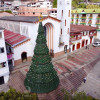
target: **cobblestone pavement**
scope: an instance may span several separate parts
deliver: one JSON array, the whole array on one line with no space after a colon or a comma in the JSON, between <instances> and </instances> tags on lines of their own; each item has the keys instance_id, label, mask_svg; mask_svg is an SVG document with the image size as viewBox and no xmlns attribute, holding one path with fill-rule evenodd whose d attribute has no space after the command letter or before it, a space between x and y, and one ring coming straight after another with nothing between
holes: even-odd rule
<instances>
[{"instance_id":1,"label":"cobblestone pavement","mask_svg":"<svg viewBox=\"0 0 100 100\"><path fill-rule=\"evenodd\" d=\"M71 73L72 72L77 70L81 68L85 65L91 62L96 58L98 58L100 54L100 47L96 47L90 46L89 49L82 48L82 49L77 50L74 52L70 53L66 56L67 55L56 58L54 58L53 61L54 67L57 72L60 78L61 77L62 77L66 75ZM15 73L13 72L20 70L22 73L26 75L27 71L28 73L29 67L31 63L27 62L23 64L15 67L14 71L11 73Z\"/></svg>"},{"instance_id":2,"label":"cobblestone pavement","mask_svg":"<svg viewBox=\"0 0 100 100\"><path fill-rule=\"evenodd\" d=\"M100 100L100 61L99 61L87 76L86 79L86 83L82 83L78 90L79 91L85 91L85 93L99 99Z\"/></svg>"},{"instance_id":3,"label":"cobblestone pavement","mask_svg":"<svg viewBox=\"0 0 100 100\"><path fill-rule=\"evenodd\" d=\"M0 92L4 92L2 91L6 92L10 89L9 88L8 84L2 84L4 85L0 85Z\"/></svg>"}]
</instances>

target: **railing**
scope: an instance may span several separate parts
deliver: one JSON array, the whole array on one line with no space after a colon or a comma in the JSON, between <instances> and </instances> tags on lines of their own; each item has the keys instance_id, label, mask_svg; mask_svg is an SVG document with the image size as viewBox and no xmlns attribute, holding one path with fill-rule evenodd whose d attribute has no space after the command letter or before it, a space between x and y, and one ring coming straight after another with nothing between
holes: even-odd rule
<instances>
[{"instance_id":1,"label":"railing","mask_svg":"<svg viewBox=\"0 0 100 100\"><path fill-rule=\"evenodd\" d=\"M79 36L81 37L76 37L70 38L70 41L74 41L79 40L83 37Z\"/></svg>"},{"instance_id":2,"label":"railing","mask_svg":"<svg viewBox=\"0 0 100 100\"><path fill-rule=\"evenodd\" d=\"M73 21L71 21L71 24L73 24Z\"/></svg>"},{"instance_id":3,"label":"railing","mask_svg":"<svg viewBox=\"0 0 100 100\"><path fill-rule=\"evenodd\" d=\"M74 23L78 24L78 21L77 21Z\"/></svg>"},{"instance_id":4,"label":"railing","mask_svg":"<svg viewBox=\"0 0 100 100\"><path fill-rule=\"evenodd\" d=\"M79 19L79 17L76 17L76 19Z\"/></svg>"},{"instance_id":5,"label":"railing","mask_svg":"<svg viewBox=\"0 0 100 100\"><path fill-rule=\"evenodd\" d=\"M80 24L86 24L86 22L80 22Z\"/></svg>"},{"instance_id":6,"label":"railing","mask_svg":"<svg viewBox=\"0 0 100 100\"><path fill-rule=\"evenodd\" d=\"M100 16L99 16L95 19L100 19Z\"/></svg>"},{"instance_id":7,"label":"railing","mask_svg":"<svg viewBox=\"0 0 100 100\"><path fill-rule=\"evenodd\" d=\"M71 19L74 19L74 17L71 17Z\"/></svg>"},{"instance_id":8,"label":"railing","mask_svg":"<svg viewBox=\"0 0 100 100\"><path fill-rule=\"evenodd\" d=\"M96 23L96 25L100 25L100 23Z\"/></svg>"},{"instance_id":9,"label":"railing","mask_svg":"<svg viewBox=\"0 0 100 100\"><path fill-rule=\"evenodd\" d=\"M86 17L81 17L81 19L86 19Z\"/></svg>"},{"instance_id":10,"label":"railing","mask_svg":"<svg viewBox=\"0 0 100 100\"><path fill-rule=\"evenodd\" d=\"M60 42L59 45L59 46L63 46L64 44L64 42Z\"/></svg>"},{"instance_id":11,"label":"railing","mask_svg":"<svg viewBox=\"0 0 100 100\"><path fill-rule=\"evenodd\" d=\"M92 19L94 17L90 16L89 19Z\"/></svg>"},{"instance_id":12,"label":"railing","mask_svg":"<svg viewBox=\"0 0 100 100\"><path fill-rule=\"evenodd\" d=\"M93 22L88 22L89 25L93 24L91 23Z\"/></svg>"},{"instance_id":13,"label":"railing","mask_svg":"<svg viewBox=\"0 0 100 100\"><path fill-rule=\"evenodd\" d=\"M80 37L76 37L76 40L78 40L82 39L81 35Z\"/></svg>"},{"instance_id":14,"label":"railing","mask_svg":"<svg viewBox=\"0 0 100 100\"><path fill-rule=\"evenodd\" d=\"M93 33L88 35L91 37L92 36L97 36L97 33Z\"/></svg>"}]
</instances>

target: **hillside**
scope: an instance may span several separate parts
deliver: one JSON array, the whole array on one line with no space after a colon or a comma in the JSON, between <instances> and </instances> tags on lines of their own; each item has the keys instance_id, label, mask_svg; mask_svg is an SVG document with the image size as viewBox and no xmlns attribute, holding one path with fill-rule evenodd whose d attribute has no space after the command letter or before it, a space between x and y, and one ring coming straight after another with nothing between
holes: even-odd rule
<instances>
[{"instance_id":1,"label":"hillside","mask_svg":"<svg viewBox=\"0 0 100 100\"><path fill-rule=\"evenodd\" d=\"M72 6L76 8L86 8L86 4L84 4L84 3L79 5L79 2L87 2L85 3L89 2L93 3L100 2L100 0L72 0ZM57 6L57 0L53 0L53 6L55 9ZM52 1L52 0L51 0L51 1Z\"/></svg>"}]
</instances>

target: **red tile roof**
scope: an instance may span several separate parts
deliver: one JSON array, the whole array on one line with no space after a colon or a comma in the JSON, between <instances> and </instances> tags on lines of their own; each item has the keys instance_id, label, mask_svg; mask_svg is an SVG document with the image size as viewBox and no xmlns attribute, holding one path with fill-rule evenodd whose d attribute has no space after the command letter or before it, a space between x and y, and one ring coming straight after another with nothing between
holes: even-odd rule
<instances>
[{"instance_id":1,"label":"red tile roof","mask_svg":"<svg viewBox=\"0 0 100 100\"><path fill-rule=\"evenodd\" d=\"M70 33L77 33L87 31L92 31L98 29L97 27L88 26L84 25L75 25L71 24Z\"/></svg>"},{"instance_id":2,"label":"red tile roof","mask_svg":"<svg viewBox=\"0 0 100 100\"><path fill-rule=\"evenodd\" d=\"M19 44L24 42L28 40L29 38L23 35L16 33L6 30L4 30L4 33L5 41L13 47L17 46Z\"/></svg>"}]
</instances>

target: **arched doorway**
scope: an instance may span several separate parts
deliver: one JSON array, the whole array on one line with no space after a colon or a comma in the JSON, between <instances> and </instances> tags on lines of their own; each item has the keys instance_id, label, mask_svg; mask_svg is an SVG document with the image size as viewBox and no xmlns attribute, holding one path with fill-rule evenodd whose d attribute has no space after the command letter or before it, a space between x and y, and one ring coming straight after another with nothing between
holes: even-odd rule
<instances>
[{"instance_id":1,"label":"arched doorway","mask_svg":"<svg viewBox=\"0 0 100 100\"><path fill-rule=\"evenodd\" d=\"M53 47L54 39L53 41L54 33L53 35L54 31L54 27L53 24L49 23L46 23L44 26L45 35L44 33L45 37L46 35L47 45L48 46L50 53L50 54L53 58L54 49L53 51L54 48Z\"/></svg>"},{"instance_id":2,"label":"arched doorway","mask_svg":"<svg viewBox=\"0 0 100 100\"><path fill-rule=\"evenodd\" d=\"M25 52L24 51L21 55L22 62L26 62L27 60L27 53Z\"/></svg>"}]
</instances>

